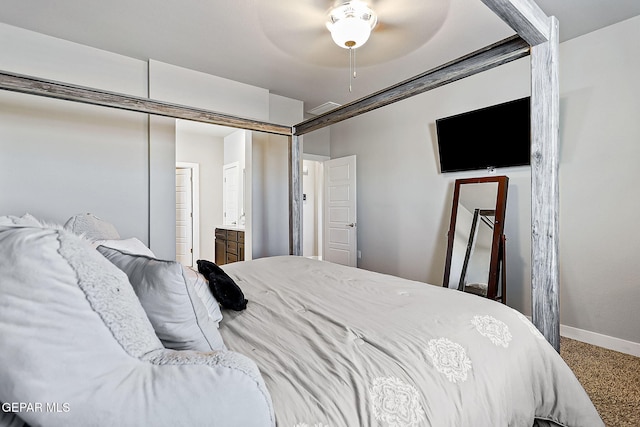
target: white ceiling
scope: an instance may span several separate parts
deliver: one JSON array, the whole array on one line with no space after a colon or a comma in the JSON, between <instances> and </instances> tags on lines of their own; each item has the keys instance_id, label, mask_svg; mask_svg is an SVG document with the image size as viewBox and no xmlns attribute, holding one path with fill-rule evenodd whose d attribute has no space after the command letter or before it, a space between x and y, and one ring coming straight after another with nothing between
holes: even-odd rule
<instances>
[{"instance_id":1,"label":"white ceiling","mask_svg":"<svg viewBox=\"0 0 640 427\"><path fill-rule=\"evenodd\" d=\"M0 0L0 22L143 60L150 58L265 88L276 94L305 101L305 111L328 101L344 104L512 35L513 31L490 11L480 0L371 0L370 4L378 12L380 23L367 44L357 50L358 77L353 83L353 92L349 92L349 52L334 45L324 25L325 13L332 0L189 0L173 1L143 0ZM640 14L640 0L537 0L546 15L554 15L559 19L561 42Z\"/></svg>"}]
</instances>

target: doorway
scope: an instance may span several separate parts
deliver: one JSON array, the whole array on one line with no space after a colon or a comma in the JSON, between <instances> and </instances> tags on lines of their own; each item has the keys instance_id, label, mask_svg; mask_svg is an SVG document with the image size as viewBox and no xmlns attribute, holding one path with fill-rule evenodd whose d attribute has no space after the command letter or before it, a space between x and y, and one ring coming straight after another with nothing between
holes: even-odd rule
<instances>
[{"instance_id":1,"label":"doorway","mask_svg":"<svg viewBox=\"0 0 640 427\"><path fill-rule=\"evenodd\" d=\"M322 204L322 182L323 164L319 161L303 159L302 173L303 189L303 199L302 203L303 217L303 250L302 255L306 257L322 259L322 219L323 215Z\"/></svg>"},{"instance_id":2,"label":"doorway","mask_svg":"<svg viewBox=\"0 0 640 427\"><path fill-rule=\"evenodd\" d=\"M302 169L302 183L303 199L302 204L303 240L303 247L302 256L319 259L323 259L324 194L324 161L329 160L329 156L303 154Z\"/></svg>"},{"instance_id":3,"label":"doorway","mask_svg":"<svg viewBox=\"0 0 640 427\"><path fill-rule=\"evenodd\" d=\"M324 229L324 260L348 266L357 267L357 261L359 253L357 249L357 202L356 179L356 155L342 157L324 161L324 218L325 222Z\"/></svg>"},{"instance_id":4,"label":"doorway","mask_svg":"<svg viewBox=\"0 0 640 427\"><path fill-rule=\"evenodd\" d=\"M303 154L302 169L302 189L303 193L302 208L302 226L303 230L302 243L302 255L306 257L315 258L349 266L356 266L359 253L357 249L356 155L335 159L331 159L327 156Z\"/></svg>"}]
</instances>

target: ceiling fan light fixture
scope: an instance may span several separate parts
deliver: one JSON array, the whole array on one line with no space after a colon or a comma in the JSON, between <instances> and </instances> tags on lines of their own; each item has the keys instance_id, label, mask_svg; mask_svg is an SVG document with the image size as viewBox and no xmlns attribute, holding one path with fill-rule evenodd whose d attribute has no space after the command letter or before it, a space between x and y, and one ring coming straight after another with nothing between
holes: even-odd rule
<instances>
[{"instance_id":1,"label":"ceiling fan light fixture","mask_svg":"<svg viewBox=\"0 0 640 427\"><path fill-rule=\"evenodd\" d=\"M377 22L377 16L364 2L357 0L352 0L343 2L330 10L327 25L332 37L333 41L339 46L346 49L355 49L365 44Z\"/></svg>"}]
</instances>

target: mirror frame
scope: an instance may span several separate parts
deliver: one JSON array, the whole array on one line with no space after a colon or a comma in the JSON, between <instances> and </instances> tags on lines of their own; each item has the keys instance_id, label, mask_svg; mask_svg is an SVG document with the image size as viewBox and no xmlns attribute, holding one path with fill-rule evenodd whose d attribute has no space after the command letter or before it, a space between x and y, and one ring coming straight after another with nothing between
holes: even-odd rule
<instances>
[{"instance_id":1,"label":"mirror frame","mask_svg":"<svg viewBox=\"0 0 640 427\"><path fill-rule=\"evenodd\" d=\"M498 185L495 210L495 219L492 242L487 293L486 297L490 299L499 300L506 304L505 285L505 278L502 274L503 287L502 292L498 295L498 287L500 276L500 271L504 271L505 266L501 265L504 257L504 222L506 213L506 209L508 182L508 176L492 176L488 177L459 179L455 181L454 195L452 204L450 224L448 232L448 241L443 286L448 288L451 269L456 223L461 185L496 182Z\"/></svg>"}]
</instances>

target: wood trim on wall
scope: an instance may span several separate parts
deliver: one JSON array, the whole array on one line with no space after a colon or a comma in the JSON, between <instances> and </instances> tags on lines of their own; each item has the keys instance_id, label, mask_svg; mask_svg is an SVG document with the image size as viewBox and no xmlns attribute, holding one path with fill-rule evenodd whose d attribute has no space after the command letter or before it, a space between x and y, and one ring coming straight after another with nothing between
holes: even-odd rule
<instances>
[{"instance_id":1,"label":"wood trim on wall","mask_svg":"<svg viewBox=\"0 0 640 427\"><path fill-rule=\"evenodd\" d=\"M282 135L292 135L291 127L251 119L243 118L202 109L118 93L101 90L2 71L0 71L0 89L29 94L120 109L136 112L232 127L236 128Z\"/></svg>"},{"instance_id":2,"label":"wood trim on wall","mask_svg":"<svg viewBox=\"0 0 640 427\"><path fill-rule=\"evenodd\" d=\"M335 109L324 114L298 124L293 127L295 135L301 135L339 122L402 100L478 73L529 55L530 48L526 41L516 35L483 48L382 90Z\"/></svg>"}]
</instances>

